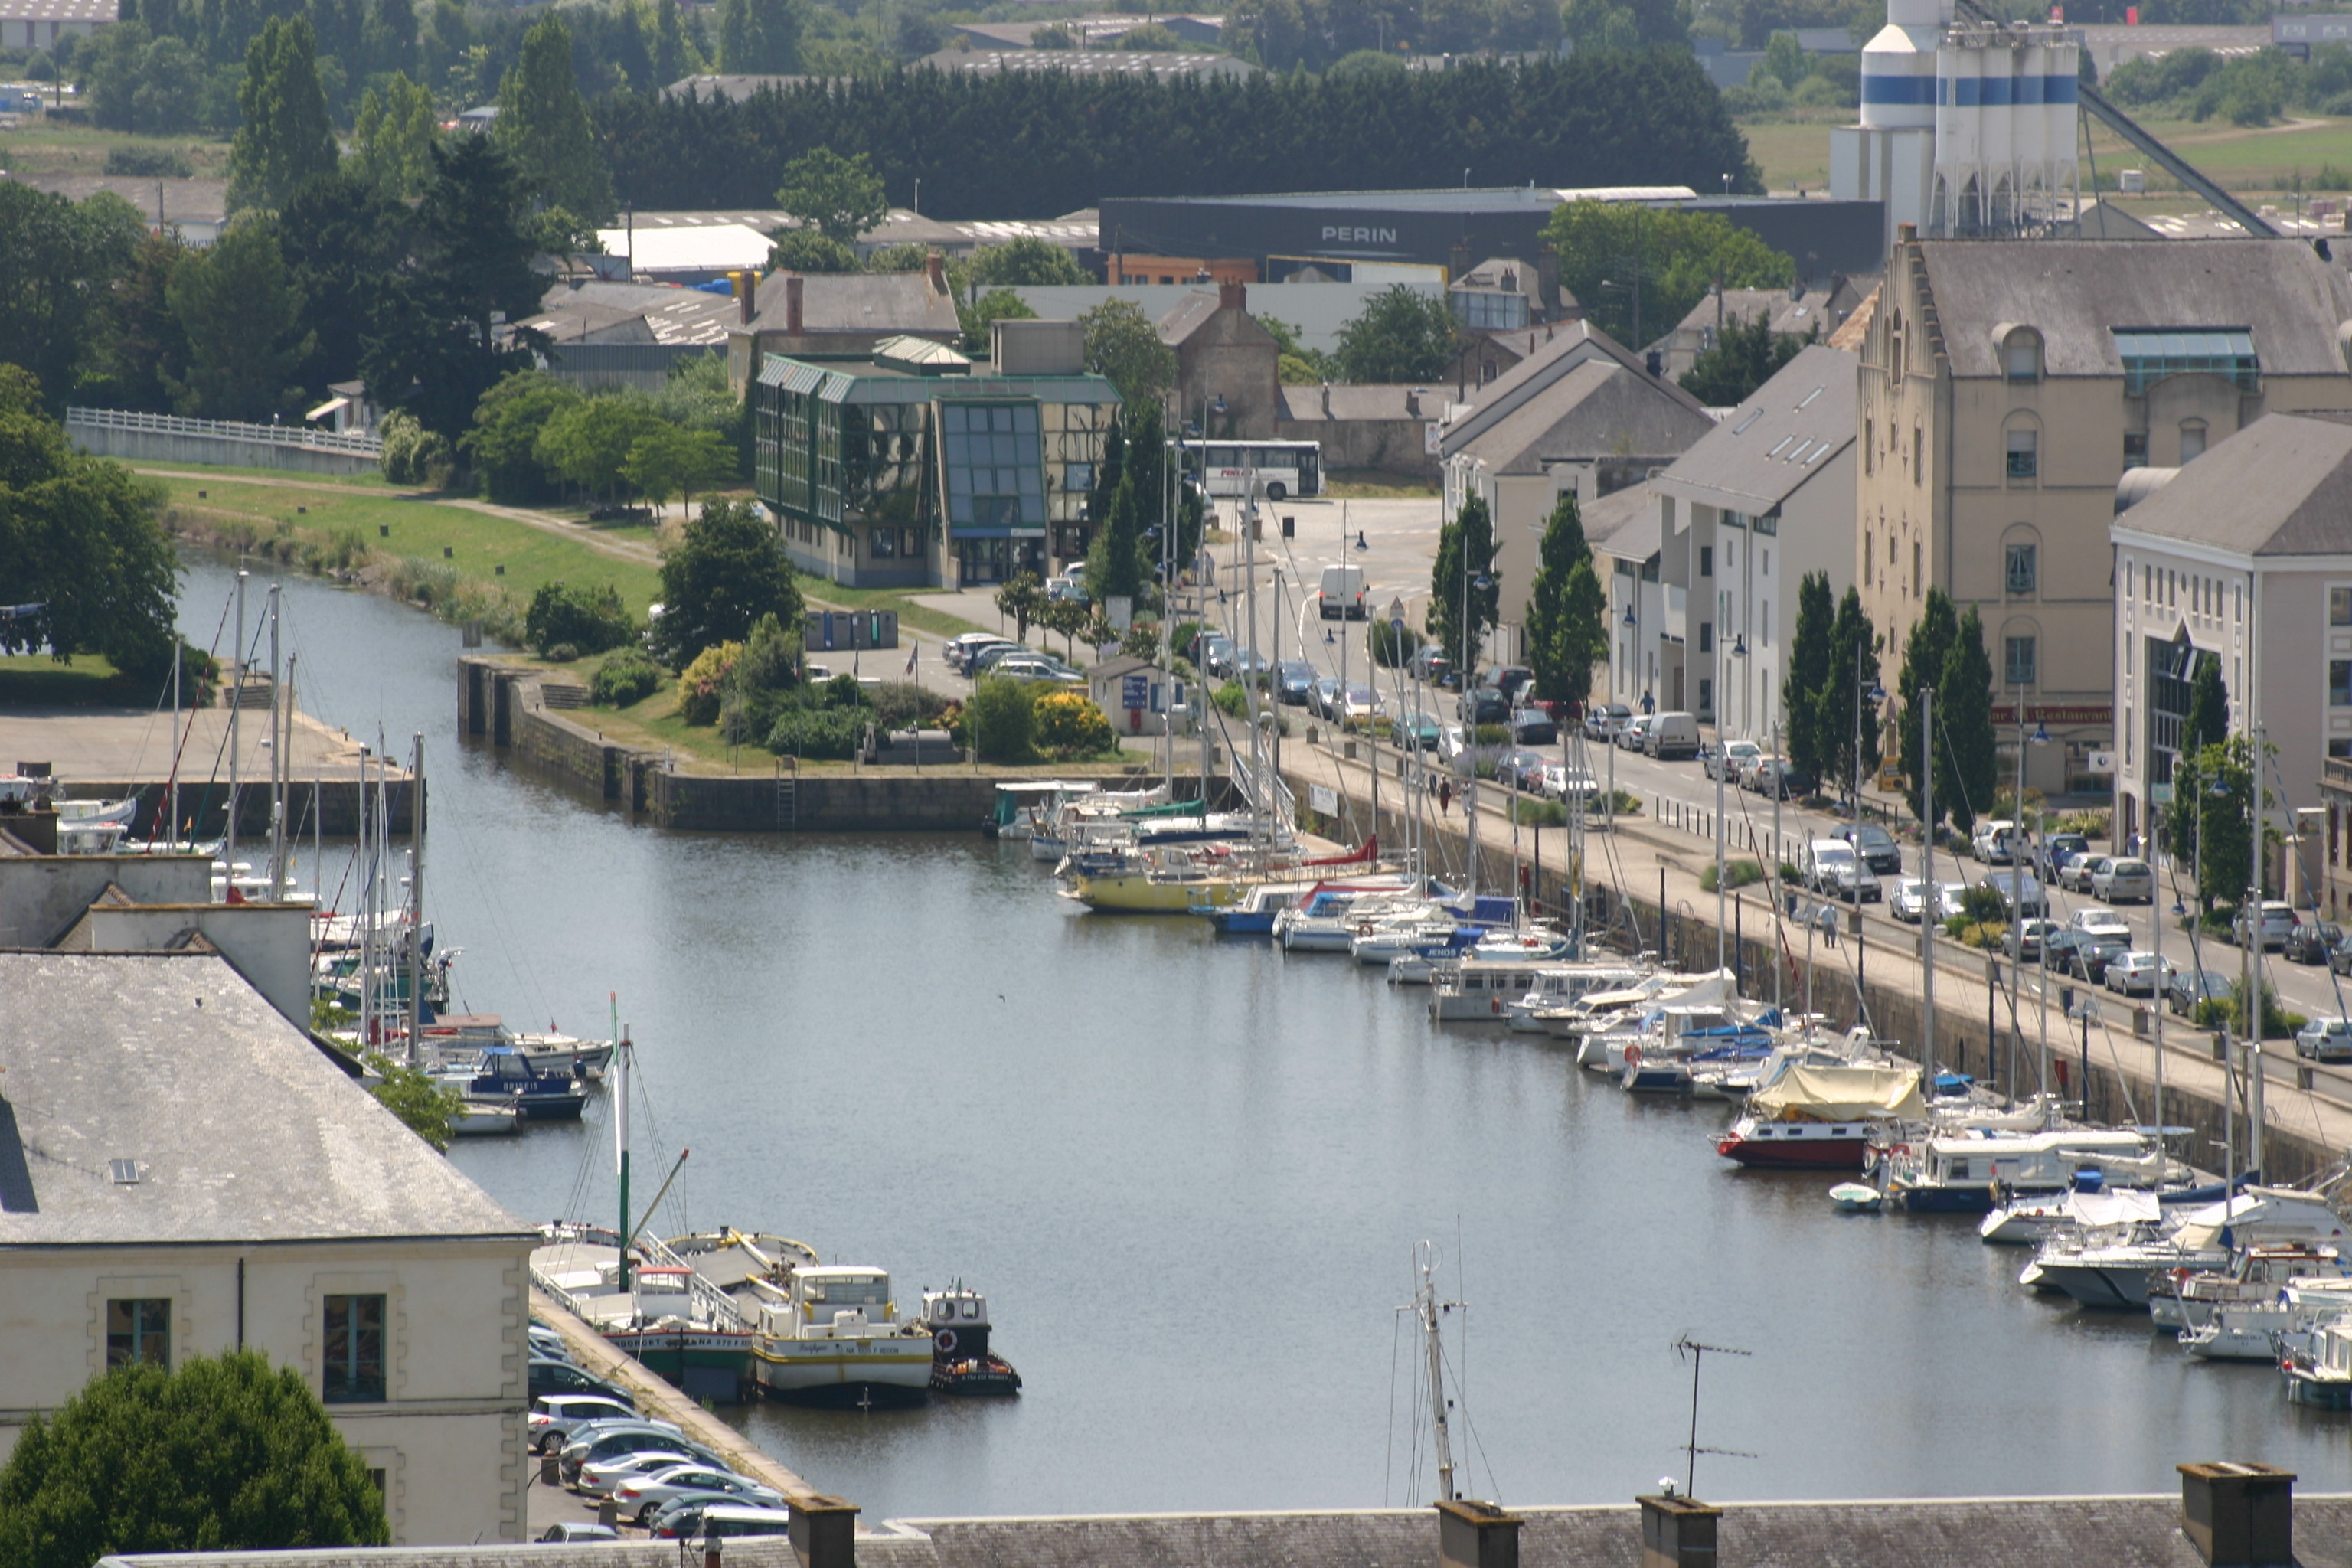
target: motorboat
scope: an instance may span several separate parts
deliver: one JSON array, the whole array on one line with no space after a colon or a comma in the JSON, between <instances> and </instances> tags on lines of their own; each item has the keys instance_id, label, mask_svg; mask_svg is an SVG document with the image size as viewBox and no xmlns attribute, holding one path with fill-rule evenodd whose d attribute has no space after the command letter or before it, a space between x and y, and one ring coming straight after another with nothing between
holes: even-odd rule
<instances>
[{"instance_id":1,"label":"motorboat","mask_svg":"<svg viewBox=\"0 0 2352 1568\"><path fill-rule=\"evenodd\" d=\"M902 1319L897 1310L888 1273L877 1268L823 1265L808 1246L780 1235L724 1230L673 1238L667 1246L731 1301L751 1331L750 1373L762 1394L793 1403L865 1407L921 1404L930 1386L936 1347L932 1328L921 1317Z\"/></svg>"},{"instance_id":2,"label":"motorboat","mask_svg":"<svg viewBox=\"0 0 2352 1568\"><path fill-rule=\"evenodd\" d=\"M631 1239L625 1261L619 1235L612 1229L578 1224L543 1226L542 1243L530 1253L531 1280L620 1348L693 1397L739 1401L750 1384L751 1337L735 1303L666 1243L639 1234Z\"/></svg>"},{"instance_id":3,"label":"motorboat","mask_svg":"<svg viewBox=\"0 0 2352 1568\"><path fill-rule=\"evenodd\" d=\"M2204 1325L2220 1305L2274 1300L2282 1287L2308 1279L2352 1279L2352 1270L2334 1246L2282 1243L2255 1245L2240 1248L2223 1268L2209 1270L2166 1269L2149 1282L2148 1306L2154 1327L2183 1332Z\"/></svg>"},{"instance_id":4,"label":"motorboat","mask_svg":"<svg viewBox=\"0 0 2352 1568\"><path fill-rule=\"evenodd\" d=\"M1500 956L1485 952L1485 942L1450 962L1440 962L1432 973L1429 1015L1436 1022L1503 1022L1508 1017L1511 1004L1523 998L1540 973L1559 964L1562 953L1534 952L1522 956Z\"/></svg>"},{"instance_id":5,"label":"motorboat","mask_svg":"<svg viewBox=\"0 0 2352 1568\"><path fill-rule=\"evenodd\" d=\"M510 1135L520 1131L524 1120L520 1107L511 1102L467 1100L449 1117L448 1129L453 1137L472 1137Z\"/></svg>"},{"instance_id":6,"label":"motorboat","mask_svg":"<svg viewBox=\"0 0 2352 1568\"><path fill-rule=\"evenodd\" d=\"M2037 1246L2060 1232L2082 1233L2110 1230L2119 1226L2153 1226L2161 1219L2161 1206L2157 1193L2137 1189L2110 1189L2105 1185L2104 1173L2093 1168L2079 1173L2075 1185L2063 1193L2019 1195L1995 1205L1979 1223L1980 1238L1990 1245Z\"/></svg>"},{"instance_id":7,"label":"motorboat","mask_svg":"<svg viewBox=\"0 0 2352 1568\"><path fill-rule=\"evenodd\" d=\"M1748 1110L1717 1141L1717 1152L1744 1165L1759 1168L1863 1169L1872 1139L1892 1125L1920 1121L1925 1116L1916 1068L1848 1065L1815 1066L1793 1062L1748 1096Z\"/></svg>"},{"instance_id":8,"label":"motorboat","mask_svg":"<svg viewBox=\"0 0 2352 1568\"><path fill-rule=\"evenodd\" d=\"M546 1032L516 1032L506 1027L500 1016L437 1014L428 1019L422 1029L423 1040L444 1070L476 1065L485 1050L500 1047L514 1051L537 1068L595 1079L609 1067L616 1042L577 1037L560 1031L551 1021Z\"/></svg>"},{"instance_id":9,"label":"motorboat","mask_svg":"<svg viewBox=\"0 0 2352 1568\"><path fill-rule=\"evenodd\" d=\"M2281 1335L2279 1367L2286 1381L2289 1402L2334 1410L2352 1409L2352 1319L2339 1318L2319 1324L2305 1335Z\"/></svg>"},{"instance_id":10,"label":"motorboat","mask_svg":"<svg viewBox=\"0 0 2352 1568\"><path fill-rule=\"evenodd\" d=\"M2099 1237L2055 1237L2043 1245L2028 1272L2031 1283L2062 1291L2088 1307L2143 1310L2148 1304L2151 1274L2170 1269L2212 1269L2226 1267L2237 1247L2270 1242L2344 1243L2352 1234L2322 1194L2296 1189L2250 1185L2229 1198L2180 1214L2158 1235L2114 1242Z\"/></svg>"},{"instance_id":11,"label":"motorboat","mask_svg":"<svg viewBox=\"0 0 2352 1568\"><path fill-rule=\"evenodd\" d=\"M1507 1005L1507 1016L1510 1028L1517 1033L1547 1033L1543 1014L1551 1009L1567 1007L1594 992L1619 990L1639 983L1651 973L1648 969L1623 964L1585 963L1537 969L1526 992Z\"/></svg>"},{"instance_id":12,"label":"motorboat","mask_svg":"<svg viewBox=\"0 0 2352 1568\"><path fill-rule=\"evenodd\" d=\"M2242 1299L2205 1303L2195 1321L2182 1326L2176 1337L2185 1352L2200 1359L2281 1362L2290 1343L2305 1343L2320 1323L2340 1320L2352 1311L2352 1278L2341 1272L2294 1279L2275 1289Z\"/></svg>"},{"instance_id":13,"label":"motorboat","mask_svg":"<svg viewBox=\"0 0 2352 1568\"><path fill-rule=\"evenodd\" d=\"M922 1319L930 1327L933 1352L929 1386L934 1392L969 1396L1002 1396L1019 1393L1024 1384L1017 1371L990 1347L991 1324L986 1298L959 1284L944 1290L925 1290L922 1300Z\"/></svg>"},{"instance_id":14,"label":"motorboat","mask_svg":"<svg viewBox=\"0 0 2352 1568\"><path fill-rule=\"evenodd\" d=\"M579 1121L585 1102L586 1087L581 1077L544 1070L519 1051L506 1046L485 1048L474 1068L457 1068L436 1075L436 1080L457 1090L467 1100L514 1105L525 1121Z\"/></svg>"},{"instance_id":15,"label":"motorboat","mask_svg":"<svg viewBox=\"0 0 2352 1568\"><path fill-rule=\"evenodd\" d=\"M1917 1142L1893 1142L1878 1156L1885 1168L1882 1180L1894 1202L1915 1212L1986 1213L2002 1194L2061 1194L2074 1186L2077 1171L2095 1166L2099 1156L2136 1158L2146 1152L2147 1140L2134 1131L2073 1129L2028 1133L1980 1131L1923 1136Z\"/></svg>"}]
</instances>

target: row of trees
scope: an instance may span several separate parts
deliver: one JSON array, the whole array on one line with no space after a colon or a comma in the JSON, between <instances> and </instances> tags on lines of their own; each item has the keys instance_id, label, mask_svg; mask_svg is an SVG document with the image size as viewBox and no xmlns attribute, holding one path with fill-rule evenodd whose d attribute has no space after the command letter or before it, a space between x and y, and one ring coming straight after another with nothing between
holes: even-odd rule
<instances>
[{"instance_id":1,"label":"row of trees","mask_svg":"<svg viewBox=\"0 0 2352 1568\"><path fill-rule=\"evenodd\" d=\"M615 193L643 205L756 206L770 198L774 170L813 146L867 155L901 204L922 180L929 213L940 216L1051 216L1115 195L1460 184L1465 166L1479 184L1675 183L1717 190L1727 173L1738 191L1760 191L1760 178L1715 89L1686 49L1600 50L1525 63L1464 61L1446 70L1171 80L1041 73L896 72L864 79L816 79L738 101L722 98L608 96L594 104L597 144L609 157Z\"/></svg>"},{"instance_id":2,"label":"row of trees","mask_svg":"<svg viewBox=\"0 0 2352 1568\"><path fill-rule=\"evenodd\" d=\"M535 369L514 371L484 394L475 408L472 426L457 444L494 500L533 502L565 493L609 500L627 492L661 504L678 497L690 503L693 494L741 473L748 445L749 407L727 387L723 363L713 354L686 361L675 367L659 395L625 391L585 395L571 385Z\"/></svg>"},{"instance_id":3,"label":"row of trees","mask_svg":"<svg viewBox=\"0 0 2352 1568\"><path fill-rule=\"evenodd\" d=\"M1573 493L1560 496L1546 521L1529 594L1525 636L1535 698L1548 703L1580 703L1587 698L1594 668L1607 658L1606 598L1581 522L1580 503ZM1498 623L1502 595L1491 513L1483 499L1474 495L1465 501L1454 520L1442 526L1424 624L1452 667L1468 680L1475 673L1485 634Z\"/></svg>"}]
</instances>

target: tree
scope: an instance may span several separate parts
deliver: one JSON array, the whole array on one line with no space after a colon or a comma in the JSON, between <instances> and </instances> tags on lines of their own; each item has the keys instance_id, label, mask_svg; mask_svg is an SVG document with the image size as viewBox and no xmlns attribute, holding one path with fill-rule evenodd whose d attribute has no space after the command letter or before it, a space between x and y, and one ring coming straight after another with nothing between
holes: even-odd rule
<instances>
[{"instance_id":1,"label":"tree","mask_svg":"<svg viewBox=\"0 0 2352 1568\"><path fill-rule=\"evenodd\" d=\"M719 69L729 74L790 75L802 71L801 44L803 19L797 0L724 0L720 8ZM665 77L664 85L676 78Z\"/></svg>"},{"instance_id":2,"label":"tree","mask_svg":"<svg viewBox=\"0 0 2352 1568\"><path fill-rule=\"evenodd\" d=\"M1729 407L1743 403L1805 347L1806 340L1793 334L1771 332L1767 313L1760 310L1749 322L1735 317L1727 320L1714 343L1696 356L1691 369L1679 379L1681 386L1708 406Z\"/></svg>"},{"instance_id":3,"label":"tree","mask_svg":"<svg viewBox=\"0 0 2352 1568\"><path fill-rule=\"evenodd\" d=\"M1914 816L1926 824L1923 786L1942 750L1940 744L1922 754L1918 708L1923 689L1941 686L1958 621L1952 601L1941 589L1929 588L1920 616L1905 640L1895 698L1906 716L1896 729L1896 757L1906 780L1907 801ZM1953 804L1944 797L1940 779L1937 787L1938 817ZM1939 723L1948 723L1949 717L1938 702L1936 717Z\"/></svg>"},{"instance_id":4,"label":"tree","mask_svg":"<svg viewBox=\"0 0 2352 1568\"><path fill-rule=\"evenodd\" d=\"M861 269L854 248L811 228L787 229L774 231L768 263L770 270L783 270L808 274L849 273Z\"/></svg>"},{"instance_id":5,"label":"tree","mask_svg":"<svg viewBox=\"0 0 2352 1568\"><path fill-rule=\"evenodd\" d=\"M1785 713L1783 748L1790 763L1800 771L1819 779L1824 776L1830 760L1821 727L1818 699L1829 681L1831 661L1830 647L1836 610L1828 575L1825 572L1808 574L1800 581L1798 610L1790 647L1790 661L1782 687Z\"/></svg>"},{"instance_id":6,"label":"tree","mask_svg":"<svg viewBox=\"0 0 2352 1568\"><path fill-rule=\"evenodd\" d=\"M2175 858L2192 862L2200 908L2209 912L2217 902L2242 903L2250 867L2251 825L2249 807L2254 779L2252 741L2239 733L2176 757L2173 766L2173 797L2163 816L2164 837ZM2266 809L2276 803L2267 786L2263 798Z\"/></svg>"},{"instance_id":7,"label":"tree","mask_svg":"<svg viewBox=\"0 0 2352 1568\"><path fill-rule=\"evenodd\" d=\"M1088 628L1097 615L1094 606L1073 598L1048 601L1038 608L1035 617L1042 629L1065 637L1065 659L1075 661L1075 640Z\"/></svg>"},{"instance_id":8,"label":"tree","mask_svg":"<svg viewBox=\"0 0 2352 1568\"><path fill-rule=\"evenodd\" d=\"M803 619L802 599L774 529L749 501L706 500L698 515L687 523L679 539L665 551L660 574L664 611L652 626L653 651L673 669L681 669L703 649L744 637L761 616L774 614L784 626L798 626Z\"/></svg>"},{"instance_id":9,"label":"tree","mask_svg":"<svg viewBox=\"0 0 2352 1568\"><path fill-rule=\"evenodd\" d=\"M532 450L544 468L593 495L610 496L618 489L636 440L665 427L642 397L600 394L554 414L541 429Z\"/></svg>"},{"instance_id":10,"label":"tree","mask_svg":"<svg viewBox=\"0 0 2352 1568\"><path fill-rule=\"evenodd\" d=\"M883 180L873 172L865 153L845 158L824 146L815 146L785 168L782 184L774 195L779 208L837 244L848 246L887 216L887 205Z\"/></svg>"},{"instance_id":11,"label":"tree","mask_svg":"<svg viewBox=\"0 0 2352 1568\"><path fill-rule=\"evenodd\" d=\"M1962 833L1971 829L1977 817L1990 808L1996 784L1997 755L1991 716L1992 672L1979 611L1973 605L1961 615L1954 629L1940 681L1937 714L1938 731L1937 787L1938 797Z\"/></svg>"},{"instance_id":12,"label":"tree","mask_svg":"<svg viewBox=\"0 0 2352 1568\"><path fill-rule=\"evenodd\" d=\"M128 269L111 281L110 299L98 324L81 384L83 397L102 406L160 413L170 412L169 381L186 373L186 336L168 302L168 290L178 266L193 253L173 232L142 237Z\"/></svg>"},{"instance_id":13,"label":"tree","mask_svg":"<svg viewBox=\"0 0 2352 1568\"><path fill-rule=\"evenodd\" d=\"M966 353L985 354L992 350L992 324L999 320L1034 320L1037 312L1012 289L1000 288L992 289L968 303L959 303L958 310Z\"/></svg>"},{"instance_id":14,"label":"tree","mask_svg":"<svg viewBox=\"0 0 2352 1568\"><path fill-rule=\"evenodd\" d=\"M1126 466L1106 519L1097 530L1087 552L1086 580L1088 595L1095 603L1107 605L1113 596L1139 600L1150 570L1143 552L1142 490L1154 471L1136 463Z\"/></svg>"},{"instance_id":15,"label":"tree","mask_svg":"<svg viewBox=\"0 0 2352 1568\"><path fill-rule=\"evenodd\" d=\"M688 47L680 20L678 0L655 0L656 21L653 64L656 88L665 88L681 79L688 72Z\"/></svg>"},{"instance_id":16,"label":"tree","mask_svg":"<svg viewBox=\"0 0 2352 1568\"><path fill-rule=\"evenodd\" d=\"M1042 584L1034 573L1024 571L1014 574L995 595L995 604L1001 614L1012 617L1014 623L1016 642L1025 642L1029 622L1037 616L1046 603Z\"/></svg>"},{"instance_id":17,"label":"tree","mask_svg":"<svg viewBox=\"0 0 2352 1568\"><path fill-rule=\"evenodd\" d=\"M1302 345L1299 328L1270 316L1260 314L1255 319L1276 339L1279 347L1279 377L1284 384L1312 384L1339 379L1333 359L1320 352Z\"/></svg>"},{"instance_id":18,"label":"tree","mask_svg":"<svg viewBox=\"0 0 2352 1568\"><path fill-rule=\"evenodd\" d=\"M1824 784L1833 781L1851 786L1857 764L1864 777L1875 773L1881 761L1878 716L1866 693L1878 684L1880 671L1876 638L1862 605L1858 589L1851 586L1840 604L1829 636L1827 680L1821 687L1811 689L1815 703L1815 731L1827 773Z\"/></svg>"},{"instance_id":19,"label":"tree","mask_svg":"<svg viewBox=\"0 0 2352 1568\"><path fill-rule=\"evenodd\" d=\"M571 385L537 370L520 370L508 375L479 398L472 426L459 444L479 471L491 499L507 502L538 500L551 491L548 470L538 456L539 438L551 422L583 401L580 393Z\"/></svg>"},{"instance_id":20,"label":"tree","mask_svg":"<svg viewBox=\"0 0 2352 1568\"><path fill-rule=\"evenodd\" d=\"M693 489L709 487L726 472L730 456L719 433L706 429L687 429L665 422L643 432L631 444L620 476L659 508L673 495L681 496L689 509Z\"/></svg>"},{"instance_id":21,"label":"tree","mask_svg":"<svg viewBox=\"0 0 2352 1568\"><path fill-rule=\"evenodd\" d=\"M232 212L249 206L281 208L308 181L334 171L340 157L315 58L315 37L307 16L270 17L247 51L245 74L238 94L240 122L232 143L227 205Z\"/></svg>"},{"instance_id":22,"label":"tree","mask_svg":"<svg viewBox=\"0 0 2352 1568\"><path fill-rule=\"evenodd\" d=\"M102 127L154 135L188 132L197 124L205 67L193 49L176 36L153 37L144 23L126 21L100 30L84 48L81 59L91 121Z\"/></svg>"},{"instance_id":23,"label":"tree","mask_svg":"<svg viewBox=\"0 0 2352 1568\"><path fill-rule=\"evenodd\" d=\"M1341 379L1356 383L1403 383L1433 380L1443 376L1455 347L1455 327L1447 300L1399 283L1369 300L1360 314L1342 327L1334 360Z\"/></svg>"},{"instance_id":24,"label":"tree","mask_svg":"<svg viewBox=\"0 0 2352 1568\"><path fill-rule=\"evenodd\" d=\"M465 1097L417 1069L372 1051L364 1059L379 1077L368 1089L377 1100L436 1151L446 1152L452 1140L451 1122L465 1109Z\"/></svg>"},{"instance_id":25,"label":"tree","mask_svg":"<svg viewBox=\"0 0 2352 1568\"><path fill-rule=\"evenodd\" d=\"M386 84L381 99L373 86L363 92L353 132L353 171L373 188L395 199L419 196L435 174L431 151L439 131L430 93L404 75L394 74Z\"/></svg>"},{"instance_id":26,"label":"tree","mask_svg":"<svg viewBox=\"0 0 2352 1568\"><path fill-rule=\"evenodd\" d=\"M1811 63L1793 31L1776 31L1768 40L1762 59L1758 63L1763 69L1777 79L1784 88L1792 90L1811 72Z\"/></svg>"},{"instance_id":27,"label":"tree","mask_svg":"<svg viewBox=\"0 0 2352 1568\"><path fill-rule=\"evenodd\" d=\"M403 283L398 271L412 242L415 216L398 195L361 176L356 159L332 175L311 181L281 209L276 231L292 283L301 291L317 347L300 379L315 389L360 375L372 315L381 301L400 297ZM426 169L433 167L429 144L424 153Z\"/></svg>"},{"instance_id":28,"label":"tree","mask_svg":"<svg viewBox=\"0 0 2352 1568\"><path fill-rule=\"evenodd\" d=\"M0 181L0 357L29 370L50 402L62 405L94 342L111 284L128 272L146 237L146 227L135 208L112 193L100 193L81 204L11 181Z\"/></svg>"},{"instance_id":29,"label":"tree","mask_svg":"<svg viewBox=\"0 0 2352 1568\"><path fill-rule=\"evenodd\" d=\"M1555 208L1543 234L1559 252L1561 285L1585 305L1591 320L1622 342L1639 349L1682 320L1715 283L1728 288L1784 288L1796 277L1792 259L1717 214L1652 209L1638 204L1580 200ZM1638 265L1641 322L1635 323L1633 289Z\"/></svg>"},{"instance_id":30,"label":"tree","mask_svg":"<svg viewBox=\"0 0 2352 1568\"><path fill-rule=\"evenodd\" d=\"M1583 533L1578 500L1572 491L1561 494L1548 521L1539 547L1538 567L1532 581L1527 621L1527 647L1536 695L1546 701L1581 703L1589 692L1592 667L1607 658L1606 601L1592 564L1592 555Z\"/></svg>"},{"instance_id":31,"label":"tree","mask_svg":"<svg viewBox=\"0 0 2352 1568\"><path fill-rule=\"evenodd\" d=\"M300 1373L292 1367L274 1368L259 1352L236 1351L215 1357L184 1354L173 1369L149 1361L120 1365L93 1379L52 1415L31 1417L0 1476L0 1558L18 1568L80 1568L107 1555L389 1544L383 1497L361 1455L348 1447Z\"/></svg>"},{"instance_id":32,"label":"tree","mask_svg":"<svg viewBox=\"0 0 2352 1568\"><path fill-rule=\"evenodd\" d=\"M523 190L551 205L560 205L593 222L608 216L613 210L610 181L598 153L594 131L575 79L572 35L555 11L549 11L524 34L520 60L502 79L493 134L514 165Z\"/></svg>"},{"instance_id":33,"label":"tree","mask_svg":"<svg viewBox=\"0 0 2352 1568\"><path fill-rule=\"evenodd\" d=\"M971 282L992 287L1071 285L1091 284L1095 279L1080 267L1067 250L1045 239L1025 235L1003 245L980 247L961 270Z\"/></svg>"},{"instance_id":34,"label":"tree","mask_svg":"<svg viewBox=\"0 0 2352 1568\"><path fill-rule=\"evenodd\" d=\"M368 74L390 73L405 78L419 68L420 28L413 0L376 0L363 28Z\"/></svg>"},{"instance_id":35,"label":"tree","mask_svg":"<svg viewBox=\"0 0 2352 1568\"><path fill-rule=\"evenodd\" d=\"M1478 657L1483 630L1497 623L1501 587L1493 572L1496 552L1491 515L1484 500L1474 494L1465 501L1454 521L1442 527L1426 617L1430 632L1443 646L1451 667L1461 673L1465 692Z\"/></svg>"},{"instance_id":36,"label":"tree","mask_svg":"<svg viewBox=\"0 0 2352 1568\"><path fill-rule=\"evenodd\" d=\"M1156 326L1139 306L1129 300L1111 298L1078 315L1083 332L1085 363L1087 369L1110 380L1127 405L1159 404L1176 382L1177 362L1174 351L1160 338Z\"/></svg>"},{"instance_id":37,"label":"tree","mask_svg":"<svg viewBox=\"0 0 2352 1568\"><path fill-rule=\"evenodd\" d=\"M78 452L41 406L39 385L24 367L0 363L0 558L11 602L40 606L30 614L0 618L0 652L27 652L47 647L60 663L84 652L104 655L120 668L142 676L169 665L178 563L170 540L155 519L155 503L122 465Z\"/></svg>"},{"instance_id":38,"label":"tree","mask_svg":"<svg viewBox=\"0 0 2352 1568\"><path fill-rule=\"evenodd\" d=\"M2225 739L2228 733L2228 693L2222 679L2219 656L2200 652L2190 683L2189 706L2181 734L2180 752L2189 754Z\"/></svg>"},{"instance_id":39,"label":"tree","mask_svg":"<svg viewBox=\"0 0 2352 1568\"><path fill-rule=\"evenodd\" d=\"M179 413L193 417L263 422L292 403L299 394L299 371L315 349L315 338L301 330L304 303L300 289L289 276L274 222L263 217L236 221L213 247L193 253L174 270L166 297L189 346L186 376L167 382Z\"/></svg>"}]
</instances>

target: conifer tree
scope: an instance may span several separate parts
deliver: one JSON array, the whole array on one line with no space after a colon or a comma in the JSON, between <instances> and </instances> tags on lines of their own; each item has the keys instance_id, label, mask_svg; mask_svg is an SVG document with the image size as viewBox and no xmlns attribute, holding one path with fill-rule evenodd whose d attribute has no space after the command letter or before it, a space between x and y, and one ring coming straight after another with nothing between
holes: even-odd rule
<instances>
[{"instance_id":1,"label":"conifer tree","mask_svg":"<svg viewBox=\"0 0 2352 1568\"><path fill-rule=\"evenodd\" d=\"M274 209L283 205L304 184L336 168L339 153L317 67L315 42L309 18L299 16L270 18L247 50L245 78L238 95L241 121L232 143L227 205L232 212L256 206Z\"/></svg>"}]
</instances>

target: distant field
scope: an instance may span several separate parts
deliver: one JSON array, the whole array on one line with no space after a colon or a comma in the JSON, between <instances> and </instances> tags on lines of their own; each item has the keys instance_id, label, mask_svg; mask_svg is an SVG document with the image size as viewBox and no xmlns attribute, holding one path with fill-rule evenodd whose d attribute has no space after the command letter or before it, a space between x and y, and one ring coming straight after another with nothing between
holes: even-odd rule
<instances>
[{"instance_id":1,"label":"distant field","mask_svg":"<svg viewBox=\"0 0 2352 1568\"><path fill-rule=\"evenodd\" d=\"M81 127L52 126L37 121L20 128L0 132L0 170L21 174L62 174L94 175L101 174L108 152L118 146L173 153L184 161L194 175L226 177L230 144L199 136L155 137Z\"/></svg>"}]
</instances>

